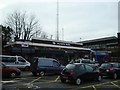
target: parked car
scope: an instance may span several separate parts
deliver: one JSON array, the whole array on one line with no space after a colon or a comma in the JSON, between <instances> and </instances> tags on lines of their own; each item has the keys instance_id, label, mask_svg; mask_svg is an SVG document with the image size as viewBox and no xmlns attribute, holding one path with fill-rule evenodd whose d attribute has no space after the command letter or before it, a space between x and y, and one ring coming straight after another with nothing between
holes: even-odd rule
<instances>
[{"instance_id":1,"label":"parked car","mask_svg":"<svg viewBox=\"0 0 120 90\"><path fill-rule=\"evenodd\" d=\"M57 60L50 58L46 58L37 57L33 58L33 59L31 63L30 69L33 74L33 75L37 75L44 76L46 74L61 74L59 73L63 70L64 66L60 64Z\"/></svg>"},{"instance_id":2,"label":"parked car","mask_svg":"<svg viewBox=\"0 0 120 90\"><path fill-rule=\"evenodd\" d=\"M101 81L102 77L100 74L99 70L97 69L95 69L88 65L81 63L72 63L74 64L69 64L65 67L61 73L60 77L61 81L61 82L65 83L63 82L69 81L74 83L78 85L81 84L81 81L86 80L94 80Z\"/></svg>"},{"instance_id":3,"label":"parked car","mask_svg":"<svg viewBox=\"0 0 120 90\"><path fill-rule=\"evenodd\" d=\"M90 59L77 59L79 60L75 60L74 63L83 63L88 65L94 68L98 68L98 64L97 64L93 61Z\"/></svg>"},{"instance_id":4,"label":"parked car","mask_svg":"<svg viewBox=\"0 0 120 90\"><path fill-rule=\"evenodd\" d=\"M104 76L108 76L113 78L114 79L118 79L116 78L120 77L120 63L104 63L97 69L99 69L101 74Z\"/></svg>"},{"instance_id":5,"label":"parked car","mask_svg":"<svg viewBox=\"0 0 120 90\"><path fill-rule=\"evenodd\" d=\"M23 58L24 57L18 56L12 56L4 55L0 55L0 58L2 58L2 62L3 62L7 65L5 66L13 67L26 70L29 70L30 66L30 63Z\"/></svg>"},{"instance_id":6,"label":"parked car","mask_svg":"<svg viewBox=\"0 0 120 90\"><path fill-rule=\"evenodd\" d=\"M0 72L2 72L2 77L9 77L14 78L18 76L20 76L21 72L18 68L7 67L4 63L1 63Z\"/></svg>"}]
</instances>

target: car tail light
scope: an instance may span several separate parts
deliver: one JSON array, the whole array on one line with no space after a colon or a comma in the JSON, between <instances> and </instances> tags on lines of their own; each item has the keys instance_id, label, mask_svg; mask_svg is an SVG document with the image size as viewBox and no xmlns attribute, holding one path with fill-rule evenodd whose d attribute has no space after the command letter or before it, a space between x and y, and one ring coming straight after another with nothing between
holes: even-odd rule
<instances>
[{"instance_id":1,"label":"car tail light","mask_svg":"<svg viewBox=\"0 0 120 90\"><path fill-rule=\"evenodd\" d=\"M76 73L74 72L70 72L70 75L74 75Z\"/></svg>"},{"instance_id":2,"label":"car tail light","mask_svg":"<svg viewBox=\"0 0 120 90\"><path fill-rule=\"evenodd\" d=\"M115 69L114 68L110 68L111 71Z\"/></svg>"}]
</instances>

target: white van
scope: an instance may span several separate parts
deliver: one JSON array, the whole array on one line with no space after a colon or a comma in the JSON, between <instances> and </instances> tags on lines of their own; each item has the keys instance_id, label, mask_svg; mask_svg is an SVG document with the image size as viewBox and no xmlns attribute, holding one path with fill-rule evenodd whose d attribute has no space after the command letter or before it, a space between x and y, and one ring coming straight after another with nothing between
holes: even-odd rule
<instances>
[{"instance_id":1,"label":"white van","mask_svg":"<svg viewBox=\"0 0 120 90\"><path fill-rule=\"evenodd\" d=\"M30 63L23 58L24 57L18 56L10 56L4 55L0 55L0 57L2 60L2 62L4 62L6 66L11 67L15 67L20 69L29 70L30 68Z\"/></svg>"}]
</instances>

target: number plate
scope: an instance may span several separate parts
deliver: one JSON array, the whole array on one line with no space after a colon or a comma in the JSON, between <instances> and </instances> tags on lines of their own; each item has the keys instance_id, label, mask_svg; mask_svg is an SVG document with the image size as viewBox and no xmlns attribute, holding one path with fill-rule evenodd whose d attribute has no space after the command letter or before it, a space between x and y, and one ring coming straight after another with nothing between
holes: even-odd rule
<instances>
[{"instance_id":1,"label":"number plate","mask_svg":"<svg viewBox=\"0 0 120 90\"><path fill-rule=\"evenodd\" d=\"M68 79L68 77L64 76L63 77L64 79Z\"/></svg>"}]
</instances>

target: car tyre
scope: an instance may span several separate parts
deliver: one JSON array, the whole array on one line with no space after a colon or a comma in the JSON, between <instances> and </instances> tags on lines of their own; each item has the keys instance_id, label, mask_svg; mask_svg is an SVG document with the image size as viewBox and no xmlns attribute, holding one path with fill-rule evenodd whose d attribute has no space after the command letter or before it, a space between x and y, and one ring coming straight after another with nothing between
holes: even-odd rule
<instances>
[{"instance_id":1,"label":"car tyre","mask_svg":"<svg viewBox=\"0 0 120 90\"><path fill-rule=\"evenodd\" d=\"M44 76L45 74L45 72L44 71L40 71L39 74L39 76Z\"/></svg>"},{"instance_id":2,"label":"car tyre","mask_svg":"<svg viewBox=\"0 0 120 90\"><path fill-rule=\"evenodd\" d=\"M81 83L81 79L79 78L78 77L75 81L76 86L77 85L80 85Z\"/></svg>"},{"instance_id":3,"label":"car tyre","mask_svg":"<svg viewBox=\"0 0 120 90\"><path fill-rule=\"evenodd\" d=\"M113 79L117 79L118 77L117 73L114 73L113 75Z\"/></svg>"},{"instance_id":4,"label":"car tyre","mask_svg":"<svg viewBox=\"0 0 120 90\"><path fill-rule=\"evenodd\" d=\"M30 69L30 67L26 66L25 69L25 71L29 71Z\"/></svg>"},{"instance_id":5,"label":"car tyre","mask_svg":"<svg viewBox=\"0 0 120 90\"><path fill-rule=\"evenodd\" d=\"M61 82L64 83L66 82L66 79L61 79Z\"/></svg>"},{"instance_id":6,"label":"car tyre","mask_svg":"<svg viewBox=\"0 0 120 90\"><path fill-rule=\"evenodd\" d=\"M97 78L97 81L101 81L102 80L102 76L100 74Z\"/></svg>"},{"instance_id":7,"label":"car tyre","mask_svg":"<svg viewBox=\"0 0 120 90\"><path fill-rule=\"evenodd\" d=\"M16 73L17 72L11 72L10 75L11 78L15 78L17 76Z\"/></svg>"}]
</instances>

